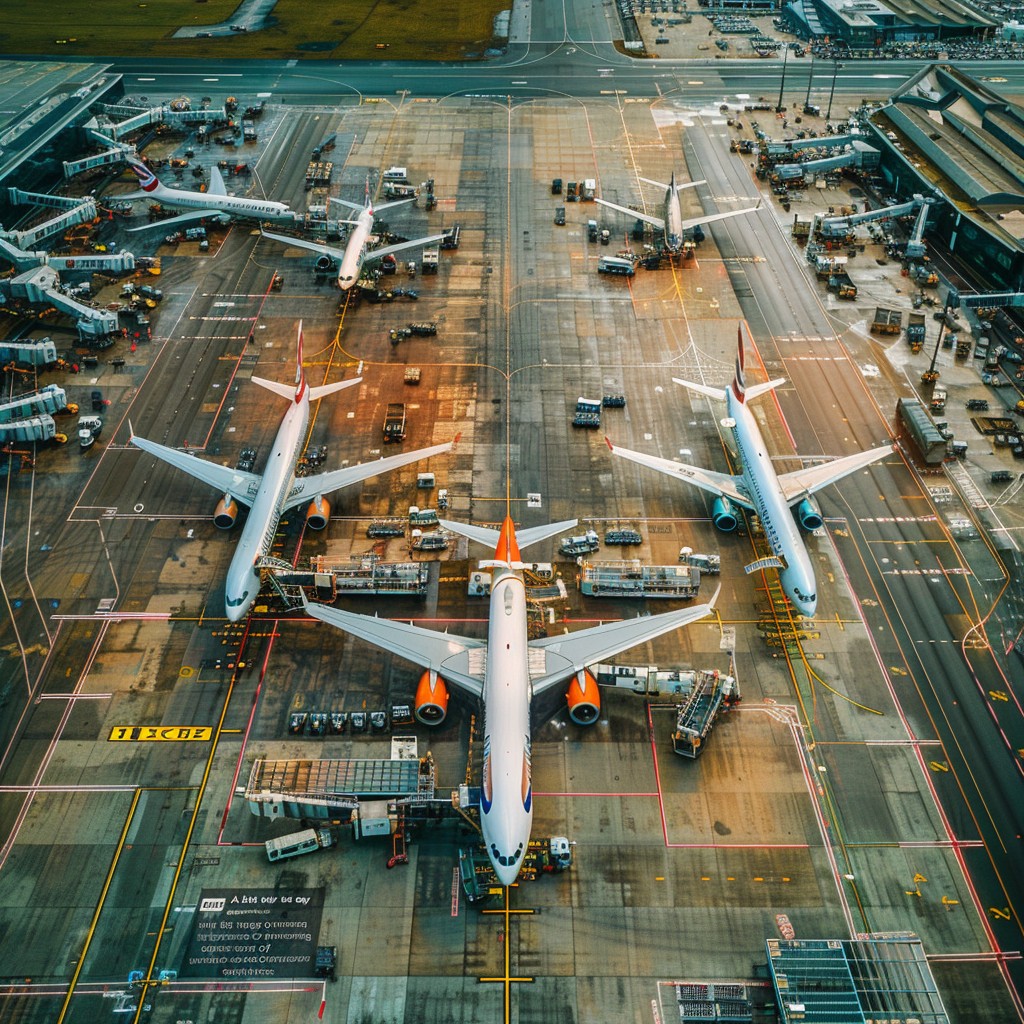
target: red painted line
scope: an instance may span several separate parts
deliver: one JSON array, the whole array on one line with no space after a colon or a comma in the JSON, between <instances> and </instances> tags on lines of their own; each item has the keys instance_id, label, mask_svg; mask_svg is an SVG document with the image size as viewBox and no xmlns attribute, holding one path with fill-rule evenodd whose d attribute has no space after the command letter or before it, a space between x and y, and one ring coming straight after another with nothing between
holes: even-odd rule
<instances>
[{"instance_id":1,"label":"red painted line","mask_svg":"<svg viewBox=\"0 0 1024 1024\"><path fill-rule=\"evenodd\" d=\"M670 847L667 829L667 820L661 782L660 777L652 712L649 704L646 709L654 772L656 780L658 801L664 840L666 848Z\"/></svg>"},{"instance_id":2,"label":"red painted line","mask_svg":"<svg viewBox=\"0 0 1024 1024\"><path fill-rule=\"evenodd\" d=\"M322 1019L325 1011L326 999L322 999L322 1000L318 1014L318 1019Z\"/></svg>"}]
</instances>

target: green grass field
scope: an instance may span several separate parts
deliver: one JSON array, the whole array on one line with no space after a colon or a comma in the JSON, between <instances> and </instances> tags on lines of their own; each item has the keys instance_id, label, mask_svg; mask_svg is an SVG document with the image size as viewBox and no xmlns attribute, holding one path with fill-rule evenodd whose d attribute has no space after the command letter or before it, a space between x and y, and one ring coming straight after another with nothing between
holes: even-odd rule
<instances>
[{"instance_id":1,"label":"green grass field","mask_svg":"<svg viewBox=\"0 0 1024 1024\"><path fill-rule=\"evenodd\" d=\"M0 23L0 51L7 55L52 55L190 57L272 59L402 59L453 60L480 53L491 44L494 15L511 6L511 0L452 0L442 8L422 0L326 0L316 4L300 0L277 0L269 26L261 31L235 34L225 38L173 39L174 31L183 26L198 27L232 21L238 0L58 0L50 5L28 0L7 0Z\"/></svg>"}]
</instances>

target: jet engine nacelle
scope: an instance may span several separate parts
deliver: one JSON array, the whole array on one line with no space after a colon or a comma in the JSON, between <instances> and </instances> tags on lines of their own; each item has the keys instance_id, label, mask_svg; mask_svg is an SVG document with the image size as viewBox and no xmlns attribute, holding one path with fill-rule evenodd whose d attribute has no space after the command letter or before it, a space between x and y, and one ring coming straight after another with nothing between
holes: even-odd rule
<instances>
[{"instance_id":1,"label":"jet engine nacelle","mask_svg":"<svg viewBox=\"0 0 1024 1024\"><path fill-rule=\"evenodd\" d=\"M239 510L236 502L228 496L224 496L217 505L214 512L214 522L217 527L221 529L230 529L235 523L237 519Z\"/></svg>"},{"instance_id":2,"label":"jet engine nacelle","mask_svg":"<svg viewBox=\"0 0 1024 1024\"><path fill-rule=\"evenodd\" d=\"M328 524L330 516L331 508L329 501L322 496L318 496L309 504L306 514L306 523L311 529L318 530L323 530Z\"/></svg>"},{"instance_id":3,"label":"jet engine nacelle","mask_svg":"<svg viewBox=\"0 0 1024 1024\"><path fill-rule=\"evenodd\" d=\"M324 273L333 272L337 266L335 260L326 255L319 255L315 262L315 267L317 271Z\"/></svg>"},{"instance_id":4,"label":"jet engine nacelle","mask_svg":"<svg viewBox=\"0 0 1024 1024\"><path fill-rule=\"evenodd\" d=\"M714 501L712 507L712 521L716 528L723 532L734 532L738 525L738 514L732 503L724 497L717 497Z\"/></svg>"},{"instance_id":5,"label":"jet engine nacelle","mask_svg":"<svg viewBox=\"0 0 1024 1024\"><path fill-rule=\"evenodd\" d=\"M592 725L597 721L600 714L601 699L598 684L593 675L588 670L583 670L576 673L570 683L567 693L567 699L569 714L572 721L578 725Z\"/></svg>"},{"instance_id":6,"label":"jet engine nacelle","mask_svg":"<svg viewBox=\"0 0 1024 1024\"><path fill-rule=\"evenodd\" d=\"M428 670L420 677L415 696L414 712L417 719L425 725L440 725L446 718L449 696L446 682L432 670Z\"/></svg>"},{"instance_id":7,"label":"jet engine nacelle","mask_svg":"<svg viewBox=\"0 0 1024 1024\"><path fill-rule=\"evenodd\" d=\"M813 531L822 527L823 523L823 517L820 511L814 503L808 499L804 499L797 507L796 512L797 518L802 528L808 531Z\"/></svg>"}]
</instances>

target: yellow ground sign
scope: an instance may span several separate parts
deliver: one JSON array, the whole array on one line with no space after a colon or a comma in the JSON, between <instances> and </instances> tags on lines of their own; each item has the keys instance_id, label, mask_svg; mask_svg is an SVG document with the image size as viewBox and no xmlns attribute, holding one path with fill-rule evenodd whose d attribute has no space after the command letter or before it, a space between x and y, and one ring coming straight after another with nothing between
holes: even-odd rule
<instances>
[{"instance_id":1,"label":"yellow ground sign","mask_svg":"<svg viewBox=\"0 0 1024 1024\"><path fill-rule=\"evenodd\" d=\"M212 739L213 727L187 726L115 726L111 731L108 741L158 742L165 741L208 741Z\"/></svg>"}]
</instances>

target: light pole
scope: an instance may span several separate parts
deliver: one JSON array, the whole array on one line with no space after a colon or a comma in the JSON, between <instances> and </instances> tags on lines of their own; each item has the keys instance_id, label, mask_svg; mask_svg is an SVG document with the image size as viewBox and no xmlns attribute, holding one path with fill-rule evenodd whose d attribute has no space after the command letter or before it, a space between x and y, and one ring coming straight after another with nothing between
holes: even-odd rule
<instances>
[{"instance_id":1,"label":"light pole","mask_svg":"<svg viewBox=\"0 0 1024 1024\"><path fill-rule=\"evenodd\" d=\"M788 56L789 49L788 45L784 51L784 58L780 86L779 96L776 108L776 113L782 112L783 92L785 83L786 69L786 63Z\"/></svg>"},{"instance_id":2,"label":"light pole","mask_svg":"<svg viewBox=\"0 0 1024 1024\"><path fill-rule=\"evenodd\" d=\"M830 120L832 105L838 71L845 66L833 58L834 65L829 100L826 116L826 121Z\"/></svg>"},{"instance_id":3,"label":"light pole","mask_svg":"<svg viewBox=\"0 0 1024 1024\"><path fill-rule=\"evenodd\" d=\"M809 112L808 109L812 87L814 66L814 56L812 53L812 56L808 78L807 90L805 98L804 111L805 114Z\"/></svg>"}]
</instances>

